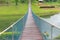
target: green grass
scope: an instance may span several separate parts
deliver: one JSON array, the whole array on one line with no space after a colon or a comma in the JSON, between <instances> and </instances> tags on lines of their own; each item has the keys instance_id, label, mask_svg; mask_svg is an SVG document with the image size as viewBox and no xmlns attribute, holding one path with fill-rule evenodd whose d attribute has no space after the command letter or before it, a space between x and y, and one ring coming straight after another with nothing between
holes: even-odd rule
<instances>
[{"instance_id":1,"label":"green grass","mask_svg":"<svg viewBox=\"0 0 60 40\"><path fill-rule=\"evenodd\" d=\"M12 39L12 34L13 34L12 32L5 32L5 33L3 33L2 35L0 35L0 40L6 40L8 36L8 39ZM17 37L21 35L21 32L14 32L14 37ZM15 38L14 38L15 39Z\"/></svg>"},{"instance_id":2,"label":"green grass","mask_svg":"<svg viewBox=\"0 0 60 40\"><path fill-rule=\"evenodd\" d=\"M60 12L60 10L52 9L45 9L41 8L37 5L36 4L38 3L33 3L32 5L32 9L35 14L41 17L45 17L53 15ZM50 5L50 4L49 3L49 5Z\"/></svg>"},{"instance_id":3,"label":"green grass","mask_svg":"<svg viewBox=\"0 0 60 40\"><path fill-rule=\"evenodd\" d=\"M60 2L46 2L43 4L49 5L53 5L57 7L60 7Z\"/></svg>"},{"instance_id":4,"label":"green grass","mask_svg":"<svg viewBox=\"0 0 60 40\"><path fill-rule=\"evenodd\" d=\"M6 32L1 35L0 36L3 37L5 36L5 38L8 34L8 36L12 36L13 33L11 32ZM14 32L15 35L17 35L21 34L21 32Z\"/></svg>"},{"instance_id":5,"label":"green grass","mask_svg":"<svg viewBox=\"0 0 60 40\"><path fill-rule=\"evenodd\" d=\"M0 6L0 32L7 28L8 27L12 24L19 19L24 16L27 11L27 4L21 4L17 6L10 6L12 5L8 6Z\"/></svg>"}]
</instances>

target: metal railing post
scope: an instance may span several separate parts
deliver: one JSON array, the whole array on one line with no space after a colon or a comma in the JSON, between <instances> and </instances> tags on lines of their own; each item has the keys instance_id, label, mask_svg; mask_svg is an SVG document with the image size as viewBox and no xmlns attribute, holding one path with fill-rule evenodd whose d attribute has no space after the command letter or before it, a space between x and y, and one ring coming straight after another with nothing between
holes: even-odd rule
<instances>
[{"instance_id":1,"label":"metal railing post","mask_svg":"<svg viewBox=\"0 0 60 40\"><path fill-rule=\"evenodd\" d=\"M53 40L53 27L55 26L51 26L51 40Z\"/></svg>"},{"instance_id":2,"label":"metal railing post","mask_svg":"<svg viewBox=\"0 0 60 40\"><path fill-rule=\"evenodd\" d=\"M14 40L14 27L12 27L12 40Z\"/></svg>"}]
</instances>

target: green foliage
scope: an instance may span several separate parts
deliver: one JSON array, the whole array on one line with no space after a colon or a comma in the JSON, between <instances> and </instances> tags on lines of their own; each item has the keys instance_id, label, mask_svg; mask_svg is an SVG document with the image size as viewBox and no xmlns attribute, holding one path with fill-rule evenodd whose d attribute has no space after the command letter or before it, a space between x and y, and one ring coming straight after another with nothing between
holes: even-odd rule
<instances>
[{"instance_id":1,"label":"green foliage","mask_svg":"<svg viewBox=\"0 0 60 40\"><path fill-rule=\"evenodd\" d=\"M27 3L29 1L27 0L20 0L21 3Z\"/></svg>"},{"instance_id":2,"label":"green foliage","mask_svg":"<svg viewBox=\"0 0 60 40\"><path fill-rule=\"evenodd\" d=\"M54 38L55 39L60 39L60 35Z\"/></svg>"},{"instance_id":3,"label":"green foliage","mask_svg":"<svg viewBox=\"0 0 60 40\"><path fill-rule=\"evenodd\" d=\"M22 2L20 3L25 3L25 0L19 0Z\"/></svg>"},{"instance_id":4,"label":"green foliage","mask_svg":"<svg viewBox=\"0 0 60 40\"><path fill-rule=\"evenodd\" d=\"M6 32L1 35L0 36L3 37L8 36L6 35L11 36L12 36L13 33L16 35L20 34L20 32L12 32L14 33L10 32Z\"/></svg>"},{"instance_id":5,"label":"green foliage","mask_svg":"<svg viewBox=\"0 0 60 40\"><path fill-rule=\"evenodd\" d=\"M0 4L2 5L3 4L9 4L7 5L12 4L18 5L20 3L28 3L28 0L0 0Z\"/></svg>"},{"instance_id":6,"label":"green foliage","mask_svg":"<svg viewBox=\"0 0 60 40\"><path fill-rule=\"evenodd\" d=\"M5 0L0 0L0 4L4 4L8 2Z\"/></svg>"},{"instance_id":7,"label":"green foliage","mask_svg":"<svg viewBox=\"0 0 60 40\"><path fill-rule=\"evenodd\" d=\"M16 7L17 6L1 6L0 9L0 33L2 31L8 27L12 24L19 19L24 16L27 11L27 4L21 4Z\"/></svg>"},{"instance_id":8,"label":"green foliage","mask_svg":"<svg viewBox=\"0 0 60 40\"><path fill-rule=\"evenodd\" d=\"M17 7L18 4L18 0L15 0L16 4Z\"/></svg>"},{"instance_id":9,"label":"green foliage","mask_svg":"<svg viewBox=\"0 0 60 40\"><path fill-rule=\"evenodd\" d=\"M34 3L39 0L31 0L32 3Z\"/></svg>"},{"instance_id":10,"label":"green foliage","mask_svg":"<svg viewBox=\"0 0 60 40\"><path fill-rule=\"evenodd\" d=\"M43 1L50 2L56 2L58 0L45 0Z\"/></svg>"},{"instance_id":11,"label":"green foliage","mask_svg":"<svg viewBox=\"0 0 60 40\"><path fill-rule=\"evenodd\" d=\"M0 40L6 40L8 36L9 39L11 39L13 34L14 34L14 36L20 35L20 32L13 32L15 33L10 32L6 32L1 35L0 36Z\"/></svg>"},{"instance_id":12,"label":"green foliage","mask_svg":"<svg viewBox=\"0 0 60 40\"><path fill-rule=\"evenodd\" d=\"M41 8L37 5L34 3L32 5L32 9L35 14L41 17L47 17L55 14L60 12L60 10L52 9L45 9ZM51 4L51 3L50 2L50 4ZM54 5L55 5L55 4L54 3Z\"/></svg>"}]
</instances>

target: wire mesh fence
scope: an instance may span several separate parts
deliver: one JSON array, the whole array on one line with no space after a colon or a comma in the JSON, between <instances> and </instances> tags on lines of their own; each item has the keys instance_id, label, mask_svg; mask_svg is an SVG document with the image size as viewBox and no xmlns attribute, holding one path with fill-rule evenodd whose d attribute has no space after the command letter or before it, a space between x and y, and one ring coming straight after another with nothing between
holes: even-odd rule
<instances>
[{"instance_id":1,"label":"wire mesh fence","mask_svg":"<svg viewBox=\"0 0 60 40\"><path fill-rule=\"evenodd\" d=\"M47 21L41 18L38 18L37 16L33 14L34 19L39 29L44 40L60 40L60 29L56 26L52 24L48 23L50 22L45 22Z\"/></svg>"},{"instance_id":2,"label":"wire mesh fence","mask_svg":"<svg viewBox=\"0 0 60 40\"><path fill-rule=\"evenodd\" d=\"M7 28L5 32L5 29L2 33L1 35L0 33L0 40L19 40L21 37L24 27L26 20L28 14L26 14L21 20L17 20L19 21L13 25L9 28ZM8 29L8 30L7 31L7 29Z\"/></svg>"}]
</instances>

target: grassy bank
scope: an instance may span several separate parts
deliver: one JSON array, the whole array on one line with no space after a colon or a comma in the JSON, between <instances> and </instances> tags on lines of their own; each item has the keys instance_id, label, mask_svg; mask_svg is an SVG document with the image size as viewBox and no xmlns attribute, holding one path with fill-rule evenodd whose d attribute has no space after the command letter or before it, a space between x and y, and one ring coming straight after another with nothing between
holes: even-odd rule
<instances>
[{"instance_id":1,"label":"grassy bank","mask_svg":"<svg viewBox=\"0 0 60 40\"><path fill-rule=\"evenodd\" d=\"M41 8L38 6L38 3L32 3L32 9L35 14L41 17L47 17L48 16L50 16L60 12L60 7L56 7L56 8ZM51 3L45 3L44 5L51 5ZM56 5L57 5L57 2ZM43 5L43 4L42 4ZM53 5L53 4L52 5ZM54 4L55 5L55 4ZM41 6L41 5L40 6Z\"/></svg>"},{"instance_id":2,"label":"grassy bank","mask_svg":"<svg viewBox=\"0 0 60 40\"><path fill-rule=\"evenodd\" d=\"M20 18L24 16L27 11L27 4L21 4L17 6L12 5L14 6L0 6L0 33L2 31L12 24Z\"/></svg>"}]
</instances>

